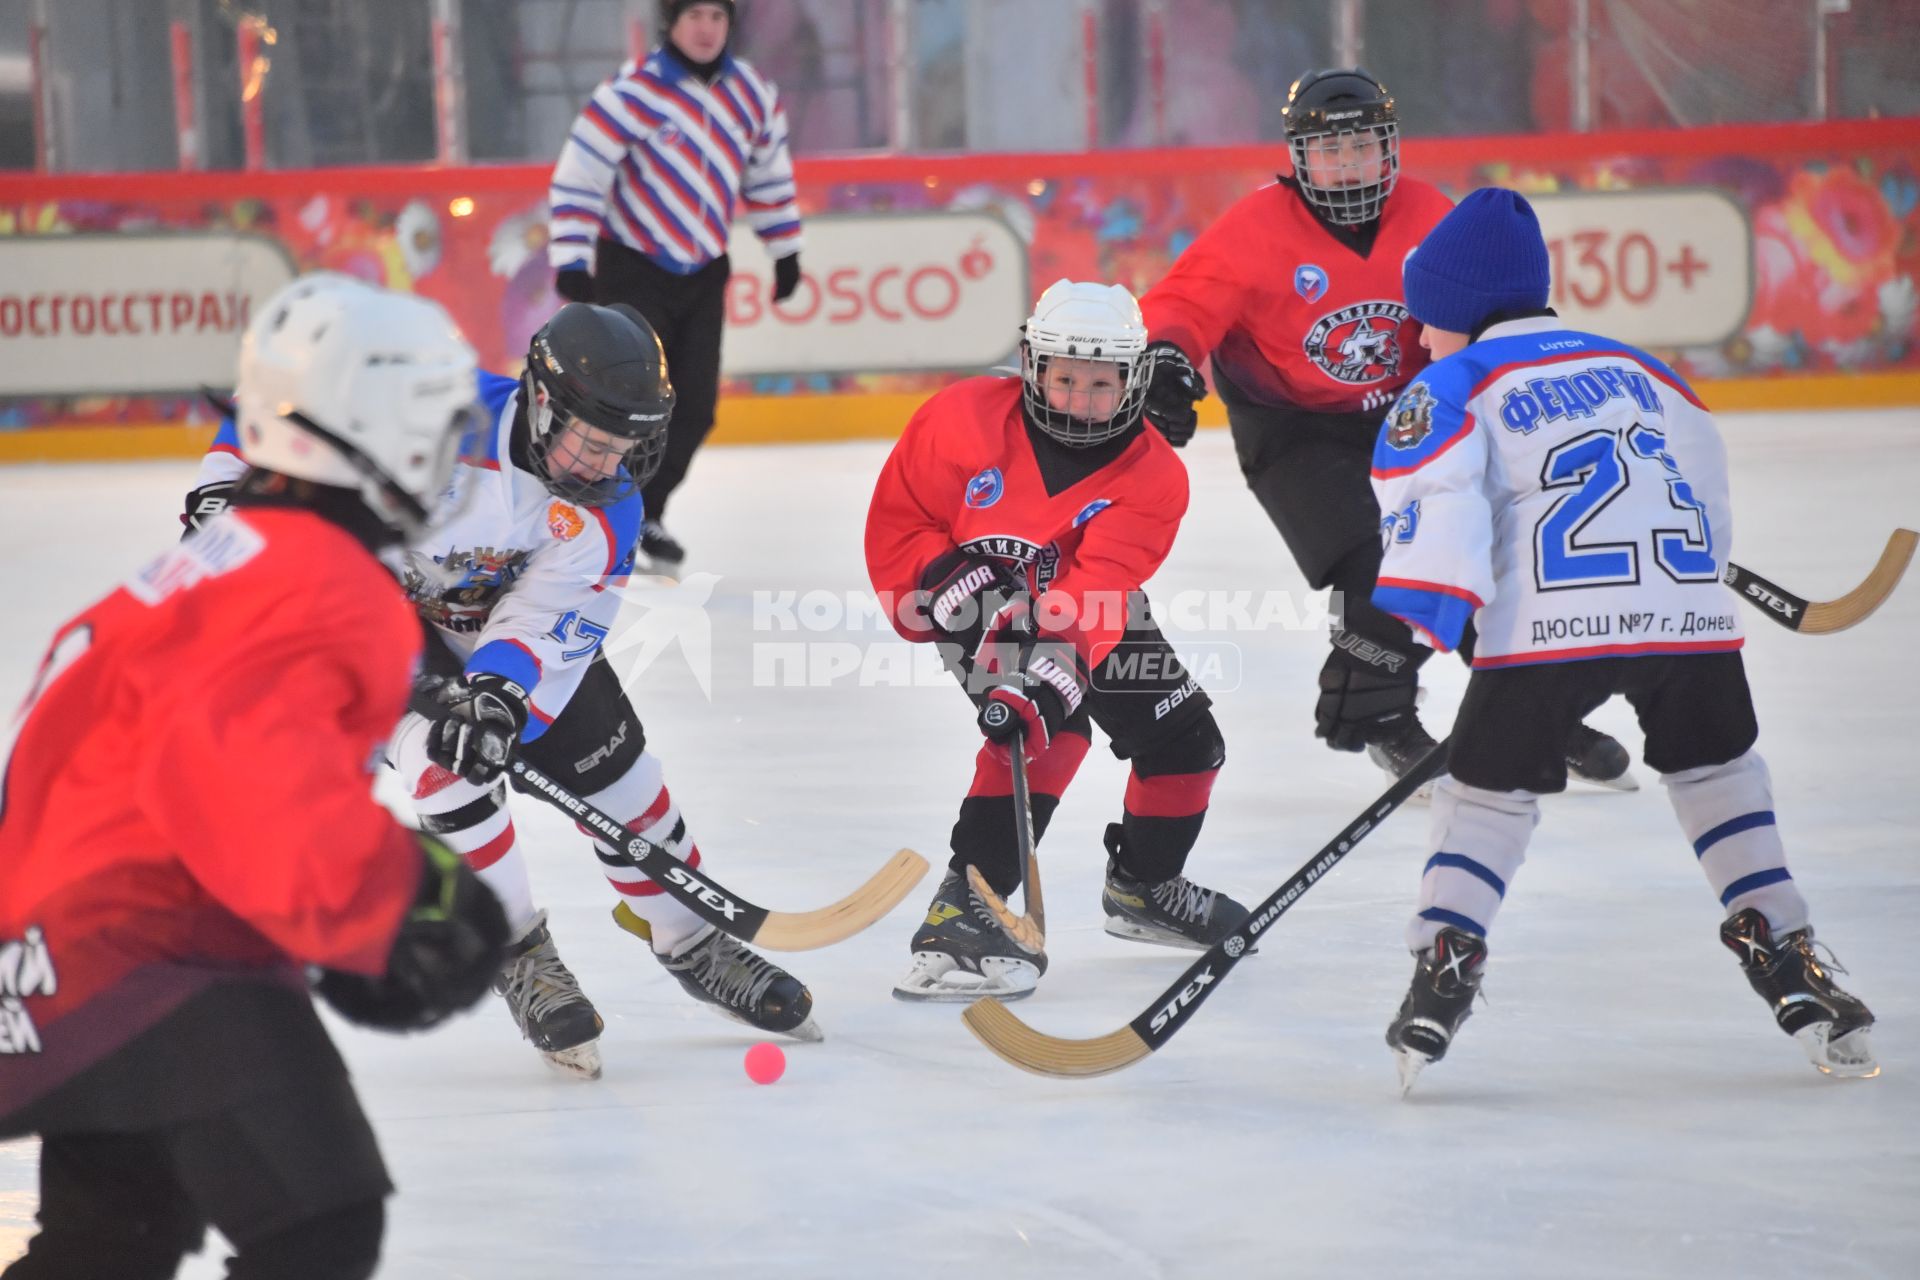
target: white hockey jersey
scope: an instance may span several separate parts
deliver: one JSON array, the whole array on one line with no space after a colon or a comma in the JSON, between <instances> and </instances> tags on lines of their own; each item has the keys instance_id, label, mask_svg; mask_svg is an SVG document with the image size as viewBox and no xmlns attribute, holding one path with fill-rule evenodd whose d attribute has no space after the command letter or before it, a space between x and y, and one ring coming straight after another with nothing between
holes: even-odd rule
<instances>
[{"instance_id":1,"label":"white hockey jersey","mask_svg":"<svg viewBox=\"0 0 1920 1280\"><path fill-rule=\"evenodd\" d=\"M1540 317L1496 324L1468 348L1431 366L1405 390L1384 423L1374 451L1372 479L1381 510L1384 559L1373 601L1413 626L1417 637L1444 651L1456 648L1469 619L1478 627L1474 668L1611 657L1732 650L1744 643L1735 595L1721 583L1732 534L1724 444L1706 407L1668 366L1640 350Z\"/></svg>"},{"instance_id":2,"label":"white hockey jersey","mask_svg":"<svg viewBox=\"0 0 1920 1280\"><path fill-rule=\"evenodd\" d=\"M621 606L618 591L633 568L643 504L638 492L607 508L582 507L551 495L537 475L513 462L511 437L519 405L518 380L481 372L476 394L493 423L484 459L457 467L453 478L458 514L405 549L404 583L419 612L463 661L466 674L495 673L514 680L533 695L523 741L536 740L568 703ZM194 486L235 481L245 469L231 421L223 424L202 464Z\"/></svg>"}]
</instances>

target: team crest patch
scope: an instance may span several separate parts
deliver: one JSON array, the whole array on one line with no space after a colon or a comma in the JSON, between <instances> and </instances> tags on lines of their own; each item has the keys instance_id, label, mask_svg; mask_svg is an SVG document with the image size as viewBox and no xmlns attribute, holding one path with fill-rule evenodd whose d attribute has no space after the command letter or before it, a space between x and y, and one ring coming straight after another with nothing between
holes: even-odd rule
<instances>
[{"instance_id":1,"label":"team crest patch","mask_svg":"<svg viewBox=\"0 0 1920 1280\"><path fill-rule=\"evenodd\" d=\"M567 503L557 501L550 504L547 514L547 523L550 534L559 541L569 541L578 536L585 530L585 520L576 509Z\"/></svg>"},{"instance_id":2,"label":"team crest patch","mask_svg":"<svg viewBox=\"0 0 1920 1280\"><path fill-rule=\"evenodd\" d=\"M986 508L997 502L1004 493L1004 482L1002 473L998 468L990 467L980 472L969 481L965 494L965 504L972 508Z\"/></svg>"},{"instance_id":3,"label":"team crest patch","mask_svg":"<svg viewBox=\"0 0 1920 1280\"><path fill-rule=\"evenodd\" d=\"M1301 264L1294 273L1294 286L1298 295L1310 304L1318 301L1328 290L1329 279L1325 270L1316 264Z\"/></svg>"},{"instance_id":4,"label":"team crest patch","mask_svg":"<svg viewBox=\"0 0 1920 1280\"><path fill-rule=\"evenodd\" d=\"M1424 383L1414 383L1389 413L1385 434L1386 441L1391 448L1404 451L1416 448L1432 434L1432 414L1435 404L1432 395Z\"/></svg>"},{"instance_id":5,"label":"team crest patch","mask_svg":"<svg viewBox=\"0 0 1920 1280\"><path fill-rule=\"evenodd\" d=\"M1320 318L1312 327L1303 343L1304 352L1313 363L1334 380L1351 385L1366 385L1397 377L1402 360L1398 334L1400 327L1410 316L1404 304L1380 300L1351 305Z\"/></svg>"}]
</instances>

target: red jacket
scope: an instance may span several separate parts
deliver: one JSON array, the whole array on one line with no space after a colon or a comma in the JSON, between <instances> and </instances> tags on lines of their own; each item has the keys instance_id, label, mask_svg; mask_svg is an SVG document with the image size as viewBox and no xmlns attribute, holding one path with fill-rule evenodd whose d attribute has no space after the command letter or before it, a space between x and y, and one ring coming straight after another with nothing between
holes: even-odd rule
<instances>
[{"instance_id":1,"label":"red jacket","mask_svg":"<svg viewBox=\"0 0 1920 1280\"><path fill-rule=\"evenodd\" d=\"M23 1081L57 1082L155 1022L208 983L243 974L293 983L303 962L378 974L417 887L421 861L414 838L372 798L370 770L402 712L421 645L419 626L396 580L347 532L305 511L257 509L234 513L176 546L59 631L22 709L0 796L0 948L14 948L15 968L0 965L0 995L15 998L0 1045L0 1114L22 1100Z\"/></svg>"},{"instance_id":2,"label":"red jacket","mask_svg":"<svg viewBox=\"0 0 1920 1280\"><path fill-rule=\"evenodd\" d=\"M937 639L935 633L908 625L899 604L921 588L921 576L932 561L959 546L1019 569L1038 598L1040 617L1071 617L1077 624L1066 631L1091 668L1119 641L1126 625L1124 602L1164 561L1188 503L1186 470L1159 432L1142 429L1111 462L1054 494L1048 494L1023 420L1019 378L975 377L934 394L916 413L889 457L876 486L868 516L865 545L870 578L901 635L916 642Z\"/></svg>"},{"instance_id":3,"label":"red jacket","mask_svg":"<svg viewBox=\"0 0 1920 1280\"><path fill-rule=\"evenodd\" d=\"M1452 207L1447 197L1428 184L1403 175L1384 204L1372 245L1365 255L1321 224L1290 181L1262 187L1234 204L1198 237L1140 301L1152 339L1173 341L1196 362L1211 354L1217 368L1256 403L1329 412L1383 410L1429 361L1418 341L1419 327L1406 310L1401 275L1405 258Z\"/></svg>"}]
</instances>

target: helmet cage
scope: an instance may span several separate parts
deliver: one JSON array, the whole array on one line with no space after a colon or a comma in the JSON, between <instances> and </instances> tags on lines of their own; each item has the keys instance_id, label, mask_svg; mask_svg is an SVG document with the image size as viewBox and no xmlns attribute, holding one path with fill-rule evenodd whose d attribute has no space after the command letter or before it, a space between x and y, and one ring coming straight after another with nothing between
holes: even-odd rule
<instances>
[{"instance_id":1,"label":"helmet cage","mask_svg":"<svg viewBox=\"0 0 1920 1280\"><path fill-rule=\"evenodd\" d=\"M1047 436L1069 447L1087 447L1109 441L1127 432L1141 419L1156 352L1105 353L1098 347L1085 352L1068 343L1064 349L1040 349L1031 338L1022 343L1023 402L1030 420ZM1053 359L1072 359L1113 365L1119 373L1120 391L1113 414L1103 420L1052 407L1046 385Z\"/></svg>"},{"instance_id":2,"label":"helmet cage","mask_svg":"<svg viewBox=\"0 0 1920 1280\"><path fill-rule=\"evenodd\" d=\"M580 414L568 410L530 364L528 380L532 394L529 398L530 451L546 488L556 496L580 506L595 508L612 506L639 491L657 473L663 461L667 442L667 418L663 413L659 422L637 436L624 429L609 429ZM576 476L558 464L555 453L574 422L629 441L614 476L592 479Z\"/></svg>"},{"instance_id":3,"label":"helmet cage","mask_svg":"<svg viewBox=\"0 0 1920 1280\"><path fill-rule=\"evenodd\" d=\"M1344 99L1321 105L1293 107L1287 114L1287 137L1295 178L1305 198L1326 220L1337 225L1358 225L1377 219L1384 201L1396 185L1399 169L1397 117L1392 99L1383 89L1375 101ZM1318 140L1348 137L1368 137L1378 144L1380 155L1379 173L1371 173L1372 164L1340 163L1329 156L1314 162L1323 170L1331 169L1338 180L1329 186L1313 180L1308 159L1309 144Z\"/></svg>"}]
</instances>

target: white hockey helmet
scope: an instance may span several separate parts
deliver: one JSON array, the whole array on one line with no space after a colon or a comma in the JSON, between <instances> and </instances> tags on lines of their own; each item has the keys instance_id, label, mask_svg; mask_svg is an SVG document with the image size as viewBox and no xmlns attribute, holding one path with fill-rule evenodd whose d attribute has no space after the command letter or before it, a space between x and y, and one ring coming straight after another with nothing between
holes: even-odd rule
<instances>
[{"instance_id":1,"label":"white hockey helmet","mask_svg":"<svg viewBox=\"0 0 1920 1280\"><path fill-rule=\"evenodd\" d=\"M293 281L260 307L241 342L234 401L240 453L248 465L321 484L356 490L373 514L406 537L427 526L462 454L474 446L481 420L476 401L477 355L442 306L419 296L389 291L337 273L315 273Z\"/></svg>"},{"instance_id":2,"label":"white hockey helmet","mask_svg":"<svg viewBox=\"0 0 1920 1280\"><path fill-rule=\"evenodd\" d=\"M1045 289L1023 329L1022 361L1025 407L1034 424L1055 440L1077 448L1101 443L1125 433L1140 420L1151 371L1146 324L1137 301L1124 286L1080 283L1062 279ZM1096 387L1084 376L1075 378L1071 390L1057 383L1061 360L1112 365L1111 387ZM1094 381L1105 381L1104 372L1076 364L1076 371L1091 372ZM1101 413L1108 402L1112 411Z\"/></svg>"}]
</instances>

